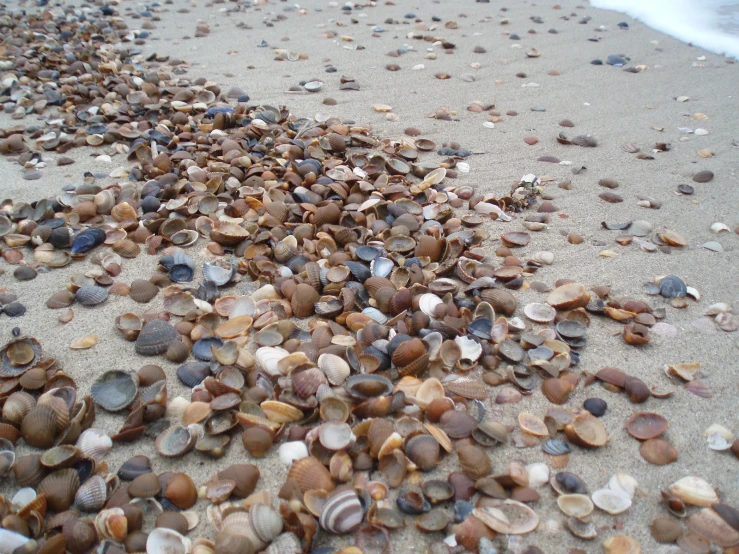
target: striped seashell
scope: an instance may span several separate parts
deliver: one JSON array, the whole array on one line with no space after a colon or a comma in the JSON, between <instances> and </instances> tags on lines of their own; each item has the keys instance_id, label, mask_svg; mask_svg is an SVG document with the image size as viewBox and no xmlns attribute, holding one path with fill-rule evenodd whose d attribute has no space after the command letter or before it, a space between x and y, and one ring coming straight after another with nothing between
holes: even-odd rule
<instances>
[{"instance_id":1,"label":"striped seashell","mask_svg":"<svg viewBox=\"0 0 739 554\"><path fill-rule=\"evenodd\" d=\"M254 531L261 540L266 543L270 543L282 532L283 526L283 520L281 514L266 504L256 504L250 508L250 515L251 525Z\"/></svg>"},{"instance_id":2,"label":"striped seashell","mask_svg":"<svg viewBox=\"0 0 739 554\"><path fill-rule=\"evenodd\" d=\"M103 507L107 499L107 486L104 478L99 475L93 475L79 487L75 495L74 502L74 506L79 510L85 512L97 512Z\"/></svg>"},{"instance_id":3,"label":"striped seashell","mask_svg":"<svg viewBox=\"0 0 739 554\"><path fill-rule=\"evenodd\" d=\"M364 515L362 506L355 491L350 489L339 489L328 497L324 505L320 515L319 522L321 528L331 533L340 534L348 533L356 529L362 522Z\"/></svg>"},{"instance_id":4,"label":"striped seashell","mask_svg":"<svg viewBox=\"0 0 739 554\"><path fill-rule=\"evenodd\" d=\"M108 290L99 286L91 285L81 287L76 291L75 296L76 300L83 305L88 306L95 306L105 301L108 296Z\"/></svg>"},{"instance_id":5,"label":"striped seashell","mask_svg":"<svg viewBox=\"0 0 739 554\"><path fill-rule=\"evenodd\" d=\"M98 462L102 460L112 448L112 440L104 431L95 428L91 428L84 431L79 437L76 444L86 456Z\"/></svg>"}]
</instances>

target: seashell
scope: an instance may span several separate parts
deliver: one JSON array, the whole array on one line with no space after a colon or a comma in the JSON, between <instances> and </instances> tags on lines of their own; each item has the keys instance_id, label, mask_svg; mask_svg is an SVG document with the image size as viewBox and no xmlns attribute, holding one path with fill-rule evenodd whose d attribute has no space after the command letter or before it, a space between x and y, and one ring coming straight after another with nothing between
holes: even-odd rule
<instances>
[{"instance_id":1,"label":"seashell","mask_svg":"<svg viewBox=\"0 0 739 554\"><path fill-rule=\"evenodd\" d=\"M335 487L329 472L324 465L319 462L316 458L310 457L303 457L293 462L288 472L287 479L294 479L303 493L309 490L318 490L333 491Z\"/></svg>"},{"instance_id":2,"label":"seashell","mask_svg":"<svg viewBox=\"0 0 739 554\"><path fill-rule=\"evenodd\" d=\"M469 437L476 428L478 424L477 420L468 413L456 410L444 412L439 421L439 426L451 439L459 439Z\"/></svg>"},{"instance_id":3,"label":"seashell","mask_svg":"<svg viewBox=\"0 0 739 554\"><path fill-rule=\"evenodd\" d=\"M42 465L43 466L50 469L57 469L74 465L78 461L81 456L81 452L77 447L70 445L64 445L60 446L57 446L45 451L40 460Z\"/></svg>"},{"instance_id":4,"label":"seashell","mask_svg":"<svg viewBox=\"0 0 739 554\"><path fill-rule=\"evenodd\" d=\"M704 480L697 477L689 476L681 479L672 484L668 489L670 493L687 504L707 507L720 501L712 486Z\"/></svg>"},{"instance_id":5,"label":"seashell","mask_svg":"<svg viewBox=\"0 0 739 554\"><path fill-rule=\"evenodd\" d=\"M77 440L76 445L83 453L85 457L92 459L98 462L102 460L112 448L112 440L104 431L94 428L89 428L82 432Z\"/></svg>"},{"instance_id":6,"label":"seashell","mask_svg":"<svg viewBox=\"0 0 739 554\"><path fill-rule=\"evenodd\" d=\"M680 524L674 520L666 517L657 517L652 522L650 528L651 534L656 542L665 544L674 543L677 539L681 537L684 531Z\"/></svg>"},{"instance_id":7,"label":"seashell","mask_svg":"<svg viewBox=\"0 0 739 554\"><path fill-rule=\"evenodd\" d=\"M257 536L264 542L269 544L279 536L283 529L283 519L279 512L265 504L254 504L251 508L249 513L252 527Z\"/></svg>"},{"instance_id":8,"label":"seashell","mask_svg":"<svg viewBox=\"0 0 739 554\"><path fill-rule=\"evenodd\" d=\"M605 554L642 554L640 543L631 537L624 535L616 535L607 538L603 543L603 546Z\"/></svg>"},{"instance_id":9,"label":"seashell","mask_svg":"<svg viewBox=\"0 0 739 554\"><path fill-rule=\"evenodd\" d=\"M333 385L338 386L342 385L350 374L351 369L348 363L340 357L333 354L328 353L320 355L317 361L317 365L324 373L329 382Z\"/></svg>"},{"instance_id":10,"label":"seashell","mask_svg":"<svg viewBox=\"0 0 739 554\"><path fill-rule=\"evenodd\" d=\"M667 441L663 439L655 438L644 441L639 448L640 455L647 461L655 465L666 465L677 461L678 455L674 447Z\"/></svg>"},{"instance_id":11,"label":"seashell","mask_svg":"<svg viewBox=\"0 0 739 554\"><path fill-rule=\"evenodd\" d=\"M23 487L35 486L42 480L46 473L46 469L41 465L40 460L41 456L37 454L30 454L21 456L16 458L13 468L13 473L18 484Z\"/></svg>"},{"instance_id":12,"label":"seashell","mask_svg":"<svg viewBox=\"0 0 739 554\"><path fill-rule=\"evenodd\" d=\"M466 475L475 481L492 473L492 464L486 452L477 446L471 445L461 446L457 448L457 453L460 465Z\"/></svg>"},{"instance_id":13,"label":"seashell","mask_svg":"<svg viewBox=\"0 0 739 554\"><path fill-rule=\"evenodd\" d=\"M580 446L595 447L599 447L605 445L608 439L607 433L603 423L588 412L580 414L570 423L565 426L565 434L570 441Z\"/></svg>"},{"instance_id":14,"label":"seashell","mask_svg":"<svg viewBox=\"0 0 739 554\"><path fill-rule=\"evenodd\" d=\"M36 364L41 358L42 351L40 343L35 338L26 338L22 337L10 341L0 348L0 377L13 377L21 375ZM8 303L3 308L7 309Z\"/></svg>"},{"instance_id":15,"label":"seashell","mask_svg":"<svg viewBox=\"0 0 739 554\"><path fill-rule=\"evenodd\" d=\"M566 494L564 495L560 495L557 499L557 503L561 511L569 517L574 517L581 519L590 515L594 509L594 505L588 496L581 494Z\"/></svg>"},{"instance_id":16,"label":"seashell","mask_svg":"<svg viewBox=\"0 0 739 554\"><path fill-rule=\"evenodd\" d=\"M502 289L486 289L481 292L480 296L482 300L489 303L493 308L496 314L501 314L508 317L512 316L515 311L517 306L517 302L514 296L506 290Z\"/></svg>"},{"instance_id":17,"label":"seashell","mask_svg":"<svg viewBox=\"0 0 739 554\"><path fill-rule=\"evenodd\" d=\"M524 315L529 319L537 323L549 323L553 321L556 315L556 311L548 304L536 303L532 303L525 306L524 311Z\"/></svg>"},{"instance_id":18,"label":"seashell","mask_svg":"<svg viewBox=\"0 0 739 554\"><path fill-rule=\"evenodd\" d=\"M592 501L598 508L612 515L616 515L624 512L630 507L632 503L631 499L612 490L608 489L602 489L595 491L592 495Z\"/></svg>"},{"instance_id":19,"label":"seashell","mask_svg":"<svg viewBox=\"0 0 739 554\"><path fill-rule=\"evenodd\" d=\"M148 280L137 279L132 282L130 286L130 291L128 296L135 301L139 303L148 303L154 298L155 298L159 291L158 287Z\"/></svg>"},{"instance_id":20,"label":"seashell","mask_svg":"<svg viewBox=\"0 0 739 554\"><path fill-rule=\"evenodd\" d=\"M135 341L139 334L143 326L143 320L135 314L131 313L127 313L116 317L115 322L116 329L129 341Z\"/></svg>"},{"instance_id":21,"label":"seashell","mask_svg":"<svg viewBox=\"0 0 739 554\"><path fill-rule=\"evenodd\" d=\"M134 478L128 487L127 494L133 498L145 498L157 496L161 491L161 486L157 475L151 472L143 473Z\"/></svg>"},{"instance_id":22,"label":"seashell","mask_svg":"<svg viewBox=\"0 0 739 554\"><path fill-rule=\"evenodd\" d=\"M325 422L319 428L319 439L322 446L331 451L337 451L345 449L353 443L355 438L349 425L342 422Z\"/></svg>"},{"instance_id":23,"label":"seashell","mask_svg":"<svg viewBox=\"0 0 739 554\"><path fill-rule=\"evenodd\" d=\"M429 317L433 320L436 316L436 308L443 303L441 299L434 294L428 293L421 295L418 300L419 309Z\"/></svg>"},{"instance_id":24,"label":"seashell","mask_svg":"<svg viewBox=\"0 0 739 554\"><path fill-rule=\"evenodd\" d=\"M2 421L10 423L16 426L20 426L26 416L36 405L36 399L28 393L23 391L17 391L8 396L5 401L2 408ZM21 379L29 373L27 372Z\"/></svg>"},{"instance_id":25,"label":"seashell","mask_svg":"<svg viewBox=\"0 0 739 554\"><path fill-rule=\"evenodd\" d=\"M82 231L75 236L71 244L70 252L73 254L83 254L90 251L104 242L106 238L105 232L99 228L90 228Z\"/></svg>"},{"instance_id":26,"label":"seashell","mask_svg":"<svg viewBox=\"0 0 739 554\"><path fill-rule=\"evenodd\" d=\"M20 430L20 434L28 445L37 448L45 449L49 448L53 445L59 429L57 415L54 409L48 405L37 405L31 409L23 419Z\"/></svg>"},{"instance_id":27,"label":"seashell","mask_svg":"<svg viewBox=\"0 0 739 554\"><path fill-rule=\"evenodd\" d=\"M126 408L132 404L136 397L138 392L138 380L135 375L123 371L111 370L100 376L91 387L91 394L95 402L106 410L112 412L120 411Z\"/></svg>"},{"instance_id":28,"label":"seashell","mask_svg":"<svg viewBox=\"0 0 739 554\"><path fill-rule=\"evenodd\" d=\"M222 223L216 228L211 229L210 234L210 240L224 246L235 246L244 240L249 237L249 232L245 229L233 223Z\"/></svg>"},{"instance_id":29,"label":"seashell","mask_svg":"<svg viewBox=\"0 0 739 554\"><path fill-rule=\"evenodd\" d=\"M148 457L143 455L137 455L130 458L123 463L119 469L117 475L124 480L132 480L144 473L151 472L151 463Z\"/></svg>"},{"instance_id":30,"label":"seashell","mask_svg":"<svg viewBox=\"0 0 739 554\"><path fill-rule=\"evenodd\" d=\"M186 473L175 473L164 486L161 496L171 502L173 505L182 510L190 509L197 502L197 490L191 478Z\"/></svg>"},{"instance_id":31,"label":"seashell","mask_svg":"<svg viewBox=\"0 0 739 554\"><path fill-rule=\"evenodd\" d=\"M147 355L155 355L165 353L170 342L179 336L176 330L167 322L160 319L156 319L145 323L135 343L135 349L138 354Z\"/></svg>"},{"instance_id":32,"label":"seashell","mask_svg":"<svg viewBox=\"0 0 739 554\"><path fill-rule=\"evenodd\" d=\"M628 432L635 438L642 440L654 439L664 433L668 427L668 423L665 417L655 413L645 412L636 412L627 420L626 427Z\"/></svg>"},{"instance_id":33,"label":"seashell","mask_svg":"<svg viewBox=\"0 0 739 554\"><path fill-rule=\"evenodd\" d=\"M47 307L54 309L58 309L65 308L69 306L73 303L75 299L75 295L69 291L63 290L55 293L48 299L46 303Z\"/></svg>"},{"instance_id":34,"label":"seashell","mask_svg":"<svg viewBox=\"0 0 739 554\"><path fill-rule=\"evenodd\" d=\"M203 267L203 273L206 279L206 280L214 282L218 286L224 286L232 280L236 272L236 262L232 259L228 268L225 268L220 265L213 263L205 263Z\"/></svg>"},{"instance_id":35,"label":"seashell","mask_svg":"<svg viewBox=\"0 0 739 554\"><path fill-rule=\"evenodd\" d=\"M549 431L543 420L532 414L525 412L521 412L518 416L518 421L522 431L535 436L543 437L549 435Z\"/></svg>"},{"instance_id":36,"label":"seashell","mask_svg":"<svg viewBox=\"0 0 739 554\"><path fill-rule=\"evenodd\" d=\"M75 470L70 468L56 470L44 478L37 487L37 493L45 495L47 504L49 509L56 512L62 512L68 509L72 504L76 493L80 486L79 476Z\"/></svg>"},{"instance_id":37,"label":"seashell","mask_svg":"<svg viewBox=\"0 0 739 554\"><path fill-rule=\"evenodd\" d=\"M192 550L192 541L174 530L163 527L158 527L149 532L146 542L146 551L150 553L161 552L165 552L168 554L189 554Z\"/></svg>"},{"instance_id":38,"label":"seashell","mask_svg":"<svg viewBox=\"0 0 739 554\"><path fill-rule=\"evenodd\" d=\"M279 423L290 423L298 421L303 418L303 412L297 408L283 402L267 400L260 405L265 417L272 421Z\"/></svg>"},{"instance_id":39,"label":"seashell","mask_svg":"<svg viewBox=\"0 0 739 554\"><path fill-rule=\"evenodd\" d=\"M488 527L497 533L512 535L526 534L535 530L539 523L539 518L533 510L524 504L513 500L493 500L490 505L473 509L473 515Z\"/></svg>"},{"instance_id":40,"label":"seashell","mask_svg":"<svg viewBox=\"0 0 739 554\"><path fill-rule=\"evenodd\" d=\"M160 455L171 458L181 456L187 453L193 448L198 437L198 434L194 433L191 426L177 425L168 428L159 435L155 442L156 448Z\"/></svg>"},{"instance_id":41,"label":"seashell","mask_svg":"<svg viewBox=\"0 0 739 554\"><path fill-rule=\"evenodd\" d=\"M590 295L587 291L584 286L578 283L569 283L554 289L548 296L546 301L551 306L558 310L568 310L586 306L590 300Z\"/></svg>"},{"instance_id":42,"label":"seashell","mask_svg":"<svg viewBox=\"0 0 739 554\"><path fill-rule=\"evenodd\" d=\"M296 288L291 300L291 305L293 313L296 317L303 318L310 317L314 312L314 304L319 301L320 297L317 291L311 286L301 282Z\"/></svg>"},{"instance_id":43,"label":"seashell","mask_svg":"<svg viewBox=\"0 0 739 554\"><path fill-rule=\"evenodd\" d=\"M364 514L359 498L353 489L339 489L328 496L321 512L319 520L320 527L329 532L336 534L343 534L351 532L357 529L363 520Z\"/></svg>"},{"instance_id":44,"label":"seashell","mask_svg":"<svg viewBox=\"0 0 739 554\"><path fill-rule=\"evenodd\" d=\"M566 403L572 390L571 384L566 380L559 378L550 378L543 381L542 386L542 392L547 399L554 404L561 405Z\"/></svg>"},{"instance_id":45,"label":"seashell","mask_svg":"<svg viewBox=\"0 0 739 554\"><path fill-rule=\"evenodd\" d=\"M107 485L104 478L99 475L93 475L88 480L83 483L77 491L74 498L74 506L79 510L85 512L96 512L102 509L107 499Z\"/></svg>"},{"instance_id":46,"label":"seashell","mask_svg":"<svg viewBox=\"0 0 739 554\"><path fill-rule=\"evenodd\" d=\"M436 467L438 463L440 455L440 448L439 443L432 435L420 434L414 436L407 440L404 449L407 457L412 462L422 471L429 471Z\"/></svg>"}]
</instances>

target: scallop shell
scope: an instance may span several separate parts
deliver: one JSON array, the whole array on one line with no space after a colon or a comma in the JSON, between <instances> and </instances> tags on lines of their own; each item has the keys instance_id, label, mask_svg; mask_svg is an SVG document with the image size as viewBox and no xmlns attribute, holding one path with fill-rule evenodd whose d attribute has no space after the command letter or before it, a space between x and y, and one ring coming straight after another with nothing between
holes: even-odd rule
<instances>
[{"instance_id":1,"label":"scallop shell","mask_svg":"<svg viewBox=\"0 0 739 554\"><path fill-rule=\"evenodd\" d=\"M107 499L107 485L104 478L99 475L93 475L88 480L83 483L77 491L74 498L74 504L77 509L84 512L96 512L102 509Z\"/></svg>"},{"instance_id":2,"label":"scallop shell","mask_svg":"<svg viewBox=\"0 0 739 554\"><path fill-rule=\"evenodd\" d=\"M320 490L331 491L335 489L334 484L330 474L326 467L315 458L311 457L303 457L293 462L288 472L287 478L296 480L302 492L310 490Z\"/></svg>"},{"instance_id":3,"label":"scallop shell","mask_svg":"<svg viewBox=\"0 0 739 554\"><path fill-rule=\"evenodd\" d=\"M165 353L170 342L179 336L176 330L167 322L160 319L156 319L146 323L136 339L135 349L138 354L147 355L155 355Z\"/></svg>"},{"instance_id":4,"label":"scallop shell","mask_svg":"<svg viewBox=\"0 0 739 554\"><path fill-rule=\"evenodd\" d=\"M89 286L81 286L75 293L75 299L81 304L87 306L94 306L100 304L106 300L108 296L108 290L99 286L91 285Z\"/></svg>"},{"instance_id":5,"label":"scallop shell","mask_svg":"<svg viewBox=\"0 0 739 554\"><path fill-rule=\"evenodd\" d=\"M438 441L430 435L424 434L419 434L408 439L405 445L405 452L409 460L415 464L421 471L429 471L436 467L439 461L440 455L440 446Z\"/></svg>"},{"instance_id":6,"label":"scallop shell","mask_svg":"<svg viewBox=\"0 0 739 554\"><path fill-rule=\"evenodd\" d=\"M20 433L26 443L33 447L45 449L49 448L53 445L59 429L57 415L54 409L48 405L37 405L31 409L24 418L20 429Z\"/></svg>"},{"instance_id":7,"label":"scallop shell","mask_svg":"<svg viewBox=\"0 0 739 554\"><path fill-rule=\"evenodd\" d=\"M148 280L137 279L133 281L130 286L130 291L128 296L136 302L141 303L148 303L157 295L159 291L158 287Z\"/></svg>"},{"instance_id":8,"label":"scallop shell","mask_svg":"<svg viewBox=\"0 0 739 554\"><path fill-rule=\"evenodd\" d=\"M319 356L317 363L318 367L322 370L331 384L337 386L342 385L351 372L351 369L348 363L340 357L333 354L326 353Z\"/></svg>"},{"instance_id":9,"label":"scallop shell","mask_svg":"<svg viewBox=\"0 0 739 554\"><path fill-rule=\"evenodd\" d=\"M87 457L99 462L103 459L112 448L112 440L104 431L94 428L90 428L82 432L77 440L76 445L83 453Z\"/></svg>"},{"instance_id":10,"label":"scallop shell","mask_svg":"<svg viewBox=\"0 0 739 554\"><path fill-rule=\"evenodd\" d=\"M593 503L600 509L612 515L616 515L624 512L630 507L632 503L631 499L612 490L608 489L602 489L595 491L592 495Z\"/></svg>"},{"instance_id":11,"label":"scallop shell","mask_svg":"<svg viewBox=\"0 0 739 554\"><path fill-rule=\"evenodd\" d=\"M76 493L80 486L79 476L75 470L70 468L55 471L44 478L37 487L37 492L39 495L44 494L49 509L56 512L62 512L68 509L72 504Z\"/></svg>"},{"instance_id":12,"label":"scallop shell","mask_svg":"<svg viewBox=\"0 0 739 554\"><path fill-rule=\"evenodd\" d=\"M254 504L251 508L249 513L252 527L257 536L264 542L268 544L275 540L279 536L283 529L283 519L279 512L265 504Z\"/></svg>"},{"instance_id":13,"label":"scallop shell","mask_svg":"<svg viewBox=\"0 0 739 554\"><path fill-rule=\"evenodd\" d=\"M718 496L712 486L707 482L699 477L689 476L681 479L672 484L668 489L670 493L687 504L706 507L719 502Z\"/></svg>"},{"instance_id":14,"label":"scallop shell","mask_svg":"<svg viewBox=\"0 0 739 554\"><path fill-rule=\"evenodd\" d=\"M556 315L556 311L550 305L541 303L532 303L525 306L524 313L527 318L537 323L549 323L553 321Z\"/></svg>"},{"instance_id":15,"label":"scallop shell","mask_svg":"<svg viewBox=\"0 0 739 554\"><path fill-rule=\"evenodd\" d=\"M501 314L508 317L512 316L515 311L517 306L517 302L514 296L506 290L502 289L484 289L480 295L482 300L488 302L493 308L496 314Z\"/></svg>"}]
</instances>

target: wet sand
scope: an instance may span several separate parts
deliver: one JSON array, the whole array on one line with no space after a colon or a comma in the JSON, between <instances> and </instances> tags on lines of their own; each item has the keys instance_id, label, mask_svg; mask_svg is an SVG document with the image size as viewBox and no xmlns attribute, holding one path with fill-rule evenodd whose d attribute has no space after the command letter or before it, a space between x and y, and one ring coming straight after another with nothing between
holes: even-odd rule
<instances>
[{"instance_id":1,"label":"wet sand","mask_svg":"<svg viewBox=\"0 0 739 554\"><path fill-rule=\"evenodd\" d=\"M509 541L509 552L523 552L526 545L536 545L548 554L601 551L603 538L623 532L639 540L645 553L679 552L674 546L658 545L649 535L649 521L666 513L658 492L683 476L694 475L709 480L725 503L739 507L739 462L731 453L709 451L702 432L716 422L739 434L736 364L738 333L701 332L690 325L714 302L728 302L739 308L737 288L739 204L737 127L739 66L717 56L681 43L622 16L564 0L556 10L552 3L493 3L421 1L368 7L348 13L326 2L301 2L303 12L284 10L291 4L272 3L256 8L230 2L163 5L151 11L158 19L141 51L186 60L184 76L221 82L222 90L240 86L256 104L285 105L297 116L331 115L372 126L375 136L399 138L406 127L417 127L438 145L454 140L471 151L470 171L457 179L483 193L502 194L524 174L533 173L545 180L545 193L558 208L545 232L532 233L530 244L514 253L523 258L543 249L555 253L555 262L537 271L535 279L551 286L559 279L572 279L588 286L611 285L614 297L632 297L666 309L665 321L676 328L674 338L656 336L643 348L626 345L620 335L621 323L593 317L578 369L592 373L604 366L616 366L652 385L669 385L664 364L696 361L715 394L710 400L690 394L677 382L674 396L637 406L595 384L575 389L567 406L575 409L588 397L599 396L609 403L603 421L611 437L606 447L593 450L575 449L566 468L582 477L591 492L605 486L613 472L624 471L637 479L640 489L631 508L623 515L592 514L600 536L590 544L575 538L563 526L564 518L549 487L540 488L541 500L533 505L542 522L536 533ZM76 305L74 321L62 326L44 301L72 275L90 266L87 261L39 275L33 282L17 283L8 264L1 262L0 286L17 293L29 312L17 321L0 316L3 341L14 325L42 341L46 355L55 356L85 394L96 376L106 369L134 370L153 361L166 369L170 399L190 393L175 377L176 363L141 357L114 329L115 316L145 308L129 299L112 296L104 305L91 309ZM273 449L267 457L251 461L235 435L226 457L214 462L193 453L180 460L163 460L154 454L152 438L116 446L106 460L113 471L133 453L150 453L155 471L187 471L199 485L231 462L254 461L263 472L258 486L276 495L287 473ZM97 149L71 150L75 164L57 168L53 152L40 180L24 182L20 166L0 157L0 198L29 201L59 193L61 186L82 182L83 172L106 173L127 162L120 154L107 164L96 161ZM679 452L678 462L664 467L652 466L639 456L639 443L624 430L625 420L636 410L656 411L671 421L666 436ZM617 232L604 229L600 223L642 219L684 235L690 244L666 254L615 244ZM672 272L700 292L701 300L675 310L664 298L645 295L645 284ZM543 416L550 405L538 390L515 405L495 405L496 388L486 404L496 419L515 427L519 411ZM443 535L421 535L407 516L407 527L390 533L392 553L424 551ZM512 459L530 463L546 461L540 447L518 449L511 444L488 450L496 473ZM126 282L150 276L157 259L144 254L126 261L120 279ZM612 54L628 56L630 65L647 67L637 74L590 62ZM588 133L597 136L597 148L560 145L555 139L561 131L571 136ZM617 178L622 204L601 201L600 178ZM492 129L482 125L491 115L466 110L473 100L495 105L501 119ZM663 141L672 147L644 161L622 150L623 143L635 143L646 153ZM288 94L288 87L313 78L324 80L323 90L313 94ZM98 410L96 425L113 435L124 418ZM101 342L89 351L71 351L68 344L87 334L96 334ZM487 223L492 236L523 229L522 216L509 223ZM441 37L457 45L449 54L436 43L408 37L413 32ZM276 62L274 47L307 54L308 60ZM453 453L427 478L444 477L459 465ZM347 546L353 539L320 533L317 545ZM521 307L546 295L526 289L515 293ZM711 183L692 183L691 175L705 168L716 173ZM358 80L360 91L338 91L342 74ZM202 500L197 506L203 519L192 535L211 534ZM658 211L637 206L640 195L653 197L663 203ZM34 124L34 115L19 122L2 113L0 127ZM397 122L371 109L376 102L391 105ZM192 38L198 21L208 22L210 33L202 38ZM451 122L427 117L442 107L452 111ZM715 235L709 229L714 222L725 222L733 231ZM681 182L695 186L693 197L674 193ZM536 161L545 154L571 162L571 166ZM720 242L724 252L712 252L700 246L711 239ZM583 244L567 243L570 231L584 236ZM144 20L125 16L129 28L138 29ZM682 128L709 130L705 137L681 132ZM713 149L714 158L700 158L698 149ZM139 9L138 3L122 2L118 10ZM409 49L397 59L385 55L394 49ZM572 119L575 128L560 128L558 121ZM522 139L537 136L540 142L530 147ZM338 100L334 107L321 103L327 96ZM542 54L534 59L525 55L532 47ZM499 241L486 242L492 257ZM556 186L563 180L571 181L570 191ZM435 79L439 72L450 73L451 80ZM389 63L398 63L400 71L385 70ZM158 309L161 296L145 309ZM604 249L616 253L614 257L599 256ZM413 12L422 23L403 16ZM444 28L453 19L459 28ZM433 152L423 159L442 159Z\"/></svg>"}]
</instances>

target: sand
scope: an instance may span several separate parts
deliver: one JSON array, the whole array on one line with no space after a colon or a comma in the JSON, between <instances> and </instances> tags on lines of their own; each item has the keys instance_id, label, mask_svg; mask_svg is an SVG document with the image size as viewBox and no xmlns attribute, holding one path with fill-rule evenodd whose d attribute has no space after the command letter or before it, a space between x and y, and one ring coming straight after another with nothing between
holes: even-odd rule
<instances>
[{"instance_id":1,"label":"sand","mask_svg":"<svg viewBox=\"0 0 739 554\"><path fill-rule=\"evenodd\" d=\"M739 303L737 274L739 237L733 231L716 236L709 230L714 221L739 226L737 103L738 66L721 57L681 43L620 15L570 1L530 3L466 2L380 4L347 14L326 2L305 1L297 13L289 3L272 3L257 9L234 3L163 5L153 11L159 20L141 50L188 61L186 77L200 77L243 88L253 102L287 106L297 116L333 115L372 127L377 136L399 138L406 127L417 127L438 145L453 140L475 153L467 159L471 170L457 179L485 193L500 195L527 173L545 177L545 191L558 209L546 231L532 234L530 245L514 253L524 258L542 249L555 253L555 264L540 269L535 278L552 286L557 279L572 279L589 286L610 284L615 297L633 297L667 309L665 321L675 327L676 337L653 336L650 345L634 348L621 340L621 323L593 317L578 370L594 372L604 366L616 366L656 386L670 384L662 369L668 363L697 361L715 396L707 400L690 394L677 382L674 396L637 406L595 384L575 391L567 406L577 408L587 397L601 396L609 406L603 421L611 437L606 447L595 450L575 449L567 469L583 477L591 492L605 486L613 472L624 471L637 479L640 489L630 509L620 516L593 513L600 537L588 544L562 529L564 518L549 487L539 489L542 499L533 506L541 519L539 531L507 543L512 553L534 544L548 554L601 551L604 538L622 532L638 539L646 553L676 552L676 547L658 545L649 535L649 521L666 513L658 492L683 476L694 475L709 480L725 503L739 507L739 463L730 453L709 451L702 432L716 422L738 434L736 357L739 335L721 332L703 333L690 326L713 302ZM5 340L14 326L42 341L46 355L56 357L85 395L96 376L108 369L134 370L153 361L166 369L170 399L190 392L175 378L176 364L142 357L114 330L114 318L121 313L158 309L158 303L145 307L116 296L94 310L75 305L75 320L63 326L44 301L73 274L89 268L89 262L76 263L21 284L12 277L13 268L0 261L0 286L17 293L29 312L17 321L0 316L0 330ZM157 458L150 438L115 448L106 461L113 472L132 454L150 454L156 471L186 471L200 485L230 462L252 461L262 469L259 487L276 494L287 473L273 449L265 459L251 460L236 435L226 457L214 462L195 453L177 461ZM53 152L40 180L23 181L20 167L7 158L0 159L0 198L26 201L57 194L62 186L79 183L85 171L105 173L127 162L117 155L109 165L95 160L98 150L82 149L70 153L77 163L57 168ZM680 453L678 462L664 467L651 466L638 455L639 443L624 431L625 420L636 410L658 411L670 420L667 437ZM690 243L667 254L643 252L636 244L622 248L599 223L641 219L682 233ZM673 272L701 293L701 301L689 300L686 309L674 309L665 299L645 295L645 284ZM514 427L519 411L543 415L550 406L538 390L517 404L495 405L496 389L486 404L496 419ZM443 535L420 535L408 516L406 528L390 533L393 553L425 551ZM514 459L529 463L546 461L540 447L517 449L512 444L489 450L496 473ZM445 38L457 46L449 55L432 42L408 38L416 27L408 12L437 29L421 33ZM121 281L149 277L157 260L143 254L125 263ZM617 178L624 202L614 205L600 200L599 178ZM672 144L670 150L643 161L621 150L622 143L637 143L647 154L658 141ZM645 69L636 74L590 61L621 53ZM561 131L571 136L591 132L599 140L596 148L559 145L555 139ZM503 115L493 130L482 125L490 115L466 111L472 100L494 105ZM286 94L288 88L313 77L324 80L323 90L315 94ZM95 425L113 435L124 418L99 411ZM87 334L96 334L101 342L89 351L71 351L68 344ZM284 48L307 54L307 61L275 62L273 48ZM351 544L352 536L334 537L321 533L316 544L338 547ZM489 223L491 235L523 228L520 216L510 223ZM458 463L450 454L438 470L422 478L445 477ZM338 91L341 75L354 77L362 86L360 91ZM529 289L515 293L521 306L545 297ZM690 180L699 169L712 169L716 178L702 185ZM211 25L208 37L187 39L201 19ZM662 202L659 211L636 206L640 196L650 196ZM211 535L203 500L196 505L204 519L194 534ZM374 102L392 105L397 122L373 111ZM426 117L442 107L454 111L451 122ZM674 194L679 183L692 183L697 191L692 197ZM33 115L19 123L2 114L0 127L34 124ZM724 252L712 252L700 246L708 240L719 240ZM552 155L572 165L536 162L541 155ZM573 231L585 237L582 245L569 244L565 235ZM705 137L680 132L681 127L708 129ZM710 147L716 156L705 160L696 151ZM393 59L385 53L402 47L410 51ZM118 10L139 9L139 3L123 2ZM575 123L573 130L557 126L566 117ZM143 20L125 17L131 28L139 28ZM534 147L523 143L526 135L540 138ZM529 48L539 49L540 58L525 57ZM321 104L326 96L337 99L335 107ZM562 180L571 180L571 191L557 187ZM347 40L322 38L330 30ZM399 63L401 71L386 71L388 63ZM443 27L449 19L458 22L457 30ZM487 241L491 257L500 242ZM450 73L449 81L433 78L439 72ZM615 257L598 256L603 249L615 252ZM483 46L488 53L474 54L474 46ZM521 41L509 40L509 33L519 33ZM425 59L426 50L436 53L436 59ZM465 73L474 77L473 83L460 79ZM375 24L386 31L372 36ZM329 63L338 71L326 74ZM625 19L628 30L616 26ZM2 492L12 492L7 480ZM264 39L270 47L256 47Z\"/></svg>"}]
</instances>

